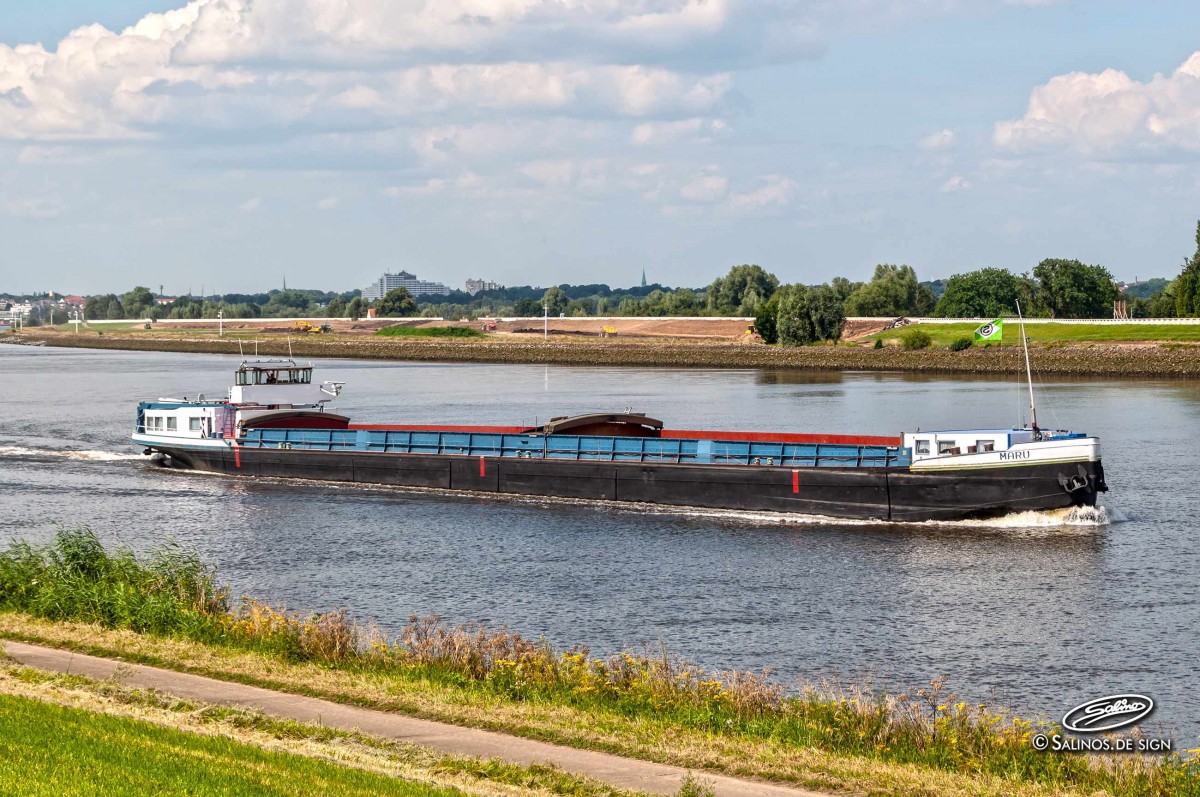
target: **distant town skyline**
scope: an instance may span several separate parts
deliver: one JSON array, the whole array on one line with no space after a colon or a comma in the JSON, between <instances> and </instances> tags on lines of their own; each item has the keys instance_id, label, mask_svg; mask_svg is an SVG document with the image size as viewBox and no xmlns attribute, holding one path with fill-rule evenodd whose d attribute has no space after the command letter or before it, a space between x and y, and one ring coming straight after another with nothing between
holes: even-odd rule
<instances>
[{"instance_id":1,"label":"distant town skyline","mask_svg":"<svg viewBox=\"0 0 1200 797\"><path fill-rule=\"evenodd\" d=\"M62 0L6 8L0 50L0 291L102 293L139 285L251 294L280 284L344 291L360 288L385 271L403 269L455 288L476 277L506 285L576 283L638 284L644 268L651 283L703 286L738 263L758 263L788 283L867 278L877 262L908 263L926 280L994 265L1020 273L1053 256L1099 263L1121 280L1174 275L1194 244L1200 182L1200 44L1193 3L1029 0L902 0L833 4L804 0L694 0L504 3L499 0L352 0L327 8L298 0Z\"/></svg>"}]
</instances>

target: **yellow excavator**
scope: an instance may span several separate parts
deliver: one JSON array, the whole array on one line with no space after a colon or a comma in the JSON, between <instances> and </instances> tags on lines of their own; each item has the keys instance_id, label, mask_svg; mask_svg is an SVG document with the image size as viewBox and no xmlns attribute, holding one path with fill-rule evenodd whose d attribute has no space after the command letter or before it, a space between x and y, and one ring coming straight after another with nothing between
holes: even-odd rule
<instances>
[{"instance_id":1,"label":"yellow excavator","mask_svg":"<svg viewBox=\"0 0 1200 797\"><path fill-rule=\"evenodd\" d=\"M331 328L329 324L316 324L306 321L297 321L291 326L291 331L299 333L318 334L331 332Z\"/></svg>"}]
</instances>

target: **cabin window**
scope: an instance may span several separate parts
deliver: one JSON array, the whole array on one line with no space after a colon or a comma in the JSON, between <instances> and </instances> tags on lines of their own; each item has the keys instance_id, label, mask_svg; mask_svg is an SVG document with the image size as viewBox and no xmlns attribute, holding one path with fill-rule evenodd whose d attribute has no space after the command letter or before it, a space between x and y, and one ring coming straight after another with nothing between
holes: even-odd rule
<instances>
[{"instance_id":1,"label":"cabin window","mask_svg":"<svg viewBox=\"0 0 1200 797\"><path fill-rule=\"evenodd\" d=\"M988 440L978 440L976 443L976 450L980 453L994 451L994 441Z\"/></svg>"},{"instance_id":2,"label":"cabin window","mask_svg":"<svg viewBox=\"0 0 1200 797\"><path fill-rule=\"evenodd\" d=\"M189 417L189 431L197 432L201 430L201 417Z\"/></svg>"},{"instance_id":3,"label":"cabin window","mask_svg":"<svg viewBox=\"0 0 1200 797\"><path fill-rule=\"evenodd\" d=\"M916 441L916 453L919 455L926 455L930 454L930 441L926 439L920 439Z\"/></svg>"},{"instance_id":4,"label":"cabin window","mask_svg":"<svg viewBox=\"0 0 1200 797\"><path fill-rule=\"evenodd\" d=\"M166 420L166 431L177 431L177 418L173 416L168 416Z\"/></svg>"},{"instance_id":5,"label":"cabin window","mask_svg":"<svg viewBox=\"0 0 1200 797\"><path fill-rule=\"evenodd\" d=\"M952 440L938 442L938 451L939 455L950 454L958 454L959 450L956 445L956 442Z\"/></svg>"}]
</instances>

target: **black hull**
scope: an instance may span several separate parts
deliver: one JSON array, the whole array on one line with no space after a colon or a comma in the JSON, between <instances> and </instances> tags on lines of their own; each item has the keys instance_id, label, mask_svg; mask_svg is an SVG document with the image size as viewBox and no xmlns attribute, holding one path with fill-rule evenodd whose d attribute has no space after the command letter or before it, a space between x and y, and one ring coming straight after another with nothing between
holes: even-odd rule
<instances>
[{"instance_id":1,"label":"black hull","mask_svg":"<svg viewBox=\"0 0 1200 797\"><path fill-rule=\"evenodd\" d=\"M1104 483L1100 462L1017 466L937 473L911 471L905 468L789 468L731 465L685 465L408 454L243 448L236 454L229 450L155 448L170 457L174 466L232 475L277 477L411 487L737 510L809 514L844 518L902 521L946 520L993 516L1015 511L1046 510L1093 504Z\"/></svg>"}]
</instances>

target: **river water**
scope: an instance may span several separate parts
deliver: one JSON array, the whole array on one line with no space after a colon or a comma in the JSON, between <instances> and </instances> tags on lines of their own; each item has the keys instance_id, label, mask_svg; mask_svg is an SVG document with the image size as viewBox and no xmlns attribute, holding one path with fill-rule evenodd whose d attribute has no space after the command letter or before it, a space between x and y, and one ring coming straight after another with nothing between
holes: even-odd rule
<instances>
[{"instance_id":1,"label":"river water","mask_svg":"<svg viewBox=\"0 0 1200 797\"><path fill-rule=\"evenodd\" d=\"M137 400L171 395L223 395L237 361L225 356L0 347L0 538L49 539L56 525L89 524L104 538L144 551L172 539L197 548L235 589L300 610L349 607L359 619L396 631L412 613L504 625L563 647L584 642L597 654L651 642L712 668L770 669L783 681L833 677L893 686L919 685L940 674L969 700L990 700L1035 717L1054 718L1087 699L1126 691L1152 695L1158 703L1153 728L1174 736L1176 748L1200 746L1200 609L1195 588L1200 567L1195 456L1200 449L1200 382L1047 380L1038 386L1040 423L1100 435L1110 491L1099 512L1028 514L987 522L894 525L713 512L678 512L561 502L471 497L170 472L150 466L127 441ZM361 422L530 424L554 415L631 406L676 427L884 434L906 430L1013 424L1024 401L1016 380L877 373L830 373L389 363L319 360L317 377L349 383L336 408Z\"/></svg>"}]
</instances>

